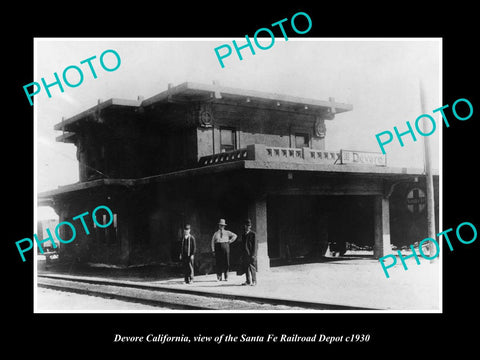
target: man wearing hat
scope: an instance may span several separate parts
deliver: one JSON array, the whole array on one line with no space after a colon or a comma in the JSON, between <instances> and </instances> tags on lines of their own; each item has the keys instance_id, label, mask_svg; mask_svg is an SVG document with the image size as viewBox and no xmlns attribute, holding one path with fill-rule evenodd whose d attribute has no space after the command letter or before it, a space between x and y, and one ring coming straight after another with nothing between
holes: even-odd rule
<instances>
[{"instance_id":1,"label":"man wearing hat","mask_svg":"<svg viewBox=\"0 0 480 360\"><path fill-rule=\"evenodd\" d=\"M211 244L212 252L215 252L216 266L217 280L221 282L223 273L224 279L227 282L228 278L230 251L230 244L234 242L237 238L237 235L231 231L225 230L226 225L225 219L220 219L218 224L219 230L214 233L212 239Z\"/></svg>"},{"instance_id":2,"label":"man wearing hat","mask_svg":"<svg viewBox=\"0 0 480 360\"><path fill-rule=\"evenodd\" d=\"M244 232L242 235L242 252L243 250L242 261L243 265L246 276L246 282L241 285L256 285L256 263L257 245L256 234L251 229L251 219L246 219L244 226Z\"/></svg>"},{"instance_id":3,"label":"man wearing hat","mask_svg":"<svg viewBox=\"0 0 480 360\"><path fill-rule=\"evenodd\" d=\"M193 282L194 274L194 255L196 248L196 242L194 237L190 233L191 228L189 224L185 224L183 232L183 235L181 239L181 247L179 259L183 262L184 268L185 283L188 284Z\"/></svg>"}]
</instances>

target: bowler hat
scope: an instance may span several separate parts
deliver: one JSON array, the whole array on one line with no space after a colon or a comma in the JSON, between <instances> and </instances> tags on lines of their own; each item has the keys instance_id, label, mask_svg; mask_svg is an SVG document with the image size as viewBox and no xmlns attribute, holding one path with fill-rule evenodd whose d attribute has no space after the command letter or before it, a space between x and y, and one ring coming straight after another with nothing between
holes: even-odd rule
<instances>
[{"instance_id":1,"label":"bowler hat","mask_svg":"<svg viewBox=\"0 0 480 360\"><path fill-rule=\"evenodd\" d=\"M190 230L191 227L190 224L186 224L184 227L185 230Z\"/></svg>"},{"instance_id":2,"label":"bowler hat","mask_svg":"<svg viewBox=\"0 0 480 360\"><path fill-rule=\"evenodd\" d=\"M222 225L226 226L227 225L225 221L225 219L220 219L218 225Z\"/></svg>"},{"instance_id":3,"label":"bowler hat","mask_svg":"<svg viewBox=\"0 0 480 360\"><path fill-rule=\"evenodd\" d=\"M250 219L246 219L244 224L250 226L252 225L252 223Z\"/></svg>"}]
</instances>

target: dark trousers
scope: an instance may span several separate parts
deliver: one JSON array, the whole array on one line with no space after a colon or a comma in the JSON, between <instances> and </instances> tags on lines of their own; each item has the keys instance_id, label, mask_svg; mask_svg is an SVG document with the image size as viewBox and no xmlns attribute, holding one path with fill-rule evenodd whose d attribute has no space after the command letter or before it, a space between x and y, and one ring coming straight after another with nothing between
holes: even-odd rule
<instances>
[{"instance_id":1,"label":"dark trousers","mask_svg":"<svg viewBox=\"0 0 480 360\"><path fill-rule=\"evenodd\" d=\"M217 278L221 279L223 273L225 279L229 278L228 277L229 265L230 252L230 248L229 243L226 242L222 243L215 243L214 247L215 249L216 268Z\"/></svg>"},{"instance_id":2,"label":"dark trousers","mask_svg":"<svg viewBox=\"0 0 480 360\"><path fill-rule=\"evenodd\" d=\"M192 255L193 256L182 255L182 260L184 268L184 274L185 282L188 282L193 281L194 275L194 256Z\"/></svg>"},{"instance_id":3,"label":"dark trousers","mask_svg":"<svg viewBox=\"0 0 480 360\"><path fill-rule=\"evenodd\" d=\"M248 258L250 259L247 259L244 266L245 266L246 282L247 284L256 283L256 270L255 263L254 259Z\"/></svg>"}]
</instances>

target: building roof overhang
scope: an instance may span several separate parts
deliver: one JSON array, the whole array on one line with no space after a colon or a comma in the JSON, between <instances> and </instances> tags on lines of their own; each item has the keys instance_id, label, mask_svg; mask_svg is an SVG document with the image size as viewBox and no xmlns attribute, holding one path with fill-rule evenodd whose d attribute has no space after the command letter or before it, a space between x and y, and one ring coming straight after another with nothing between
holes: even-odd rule
<instances>
[{"instance_id":1,"label":"building roof overhang","mask_svg":"<svg viewBox=\"0 0 480 360\"><path fill-rule=\"evenodd\" d=\"M336 114L353 110L353 105L345 103L337 103L332 97L328 100L320 100L253 90L248 90L222 86L214 84L206 84L191 82L185 82L176 86L169 86L167 90L146 99L129 100L114 98L101 102L94 106L72 117L65 119L55 125L53 129L63 131L73 131L82 122L98 118L103 111L128 110L136 111L140 109L146 110L162 104L175 103L207 102L240 103L252 106L261 106L288 111L308 111L309 113ZM58 137L56 141L63 141L64 137ZM333 117L326 117L326 119L333 119Z\"/></svg>"},{"instance_id":2,"label":"building roof overhang","mask_svg":"<svg viewBox=\"0 0 480 360\"><path fill-rule=\"evenodd\" d=\"M291 163L269 162L254 160L241 160L237 161L205 166L162 174L136 179L99 179L86 182L80 182L59 187L56 189L38 194L39 205L47 205L54 197L74 192L106 186L119 186L128 188L155 183L168 182L186 178L212 174L237 170L267 170L297 172L313 172L331 176L340 175L388 180L413 180L418 177L425 176L423 169L400 167L389 167L362 165L305 164ZM433 175L438 176L438 170L434 170Z\"/></svg>"},{"instance_id":3,"label":"building roof overhang","mask_svg":"<svg viewBox=\"0 0 480 360\"><path fill-rule=\"evenodd\" d=\"M101 102L94 106L82 112L67 119L62 119L61 122L54 125L54 130L67 131L71 131L73 125L79 122L87 120L98 117L101 112L106 109L114 110L117 109L137 109L141 104L141 100L131 100L112 98L111 99Z\"/></svg>"}]
</instances>

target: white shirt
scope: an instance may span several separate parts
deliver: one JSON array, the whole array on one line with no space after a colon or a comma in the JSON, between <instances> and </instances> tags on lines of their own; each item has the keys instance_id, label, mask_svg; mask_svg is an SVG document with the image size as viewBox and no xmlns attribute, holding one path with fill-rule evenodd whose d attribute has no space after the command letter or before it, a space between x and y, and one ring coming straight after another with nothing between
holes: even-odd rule
<instances>
[{"instance_id":1,"label":"white shirt","mask_svg":"<svg viewBox=\"0 0 480 360\"><path fill-rule=\"evenodd\" d=\"M212 251L214 251L214 244L217 243L231 243L235 241L237 237L238 236L234 233L228 230L218 230L213 234L211 244Z\"/></svg>"}]
</instances>

